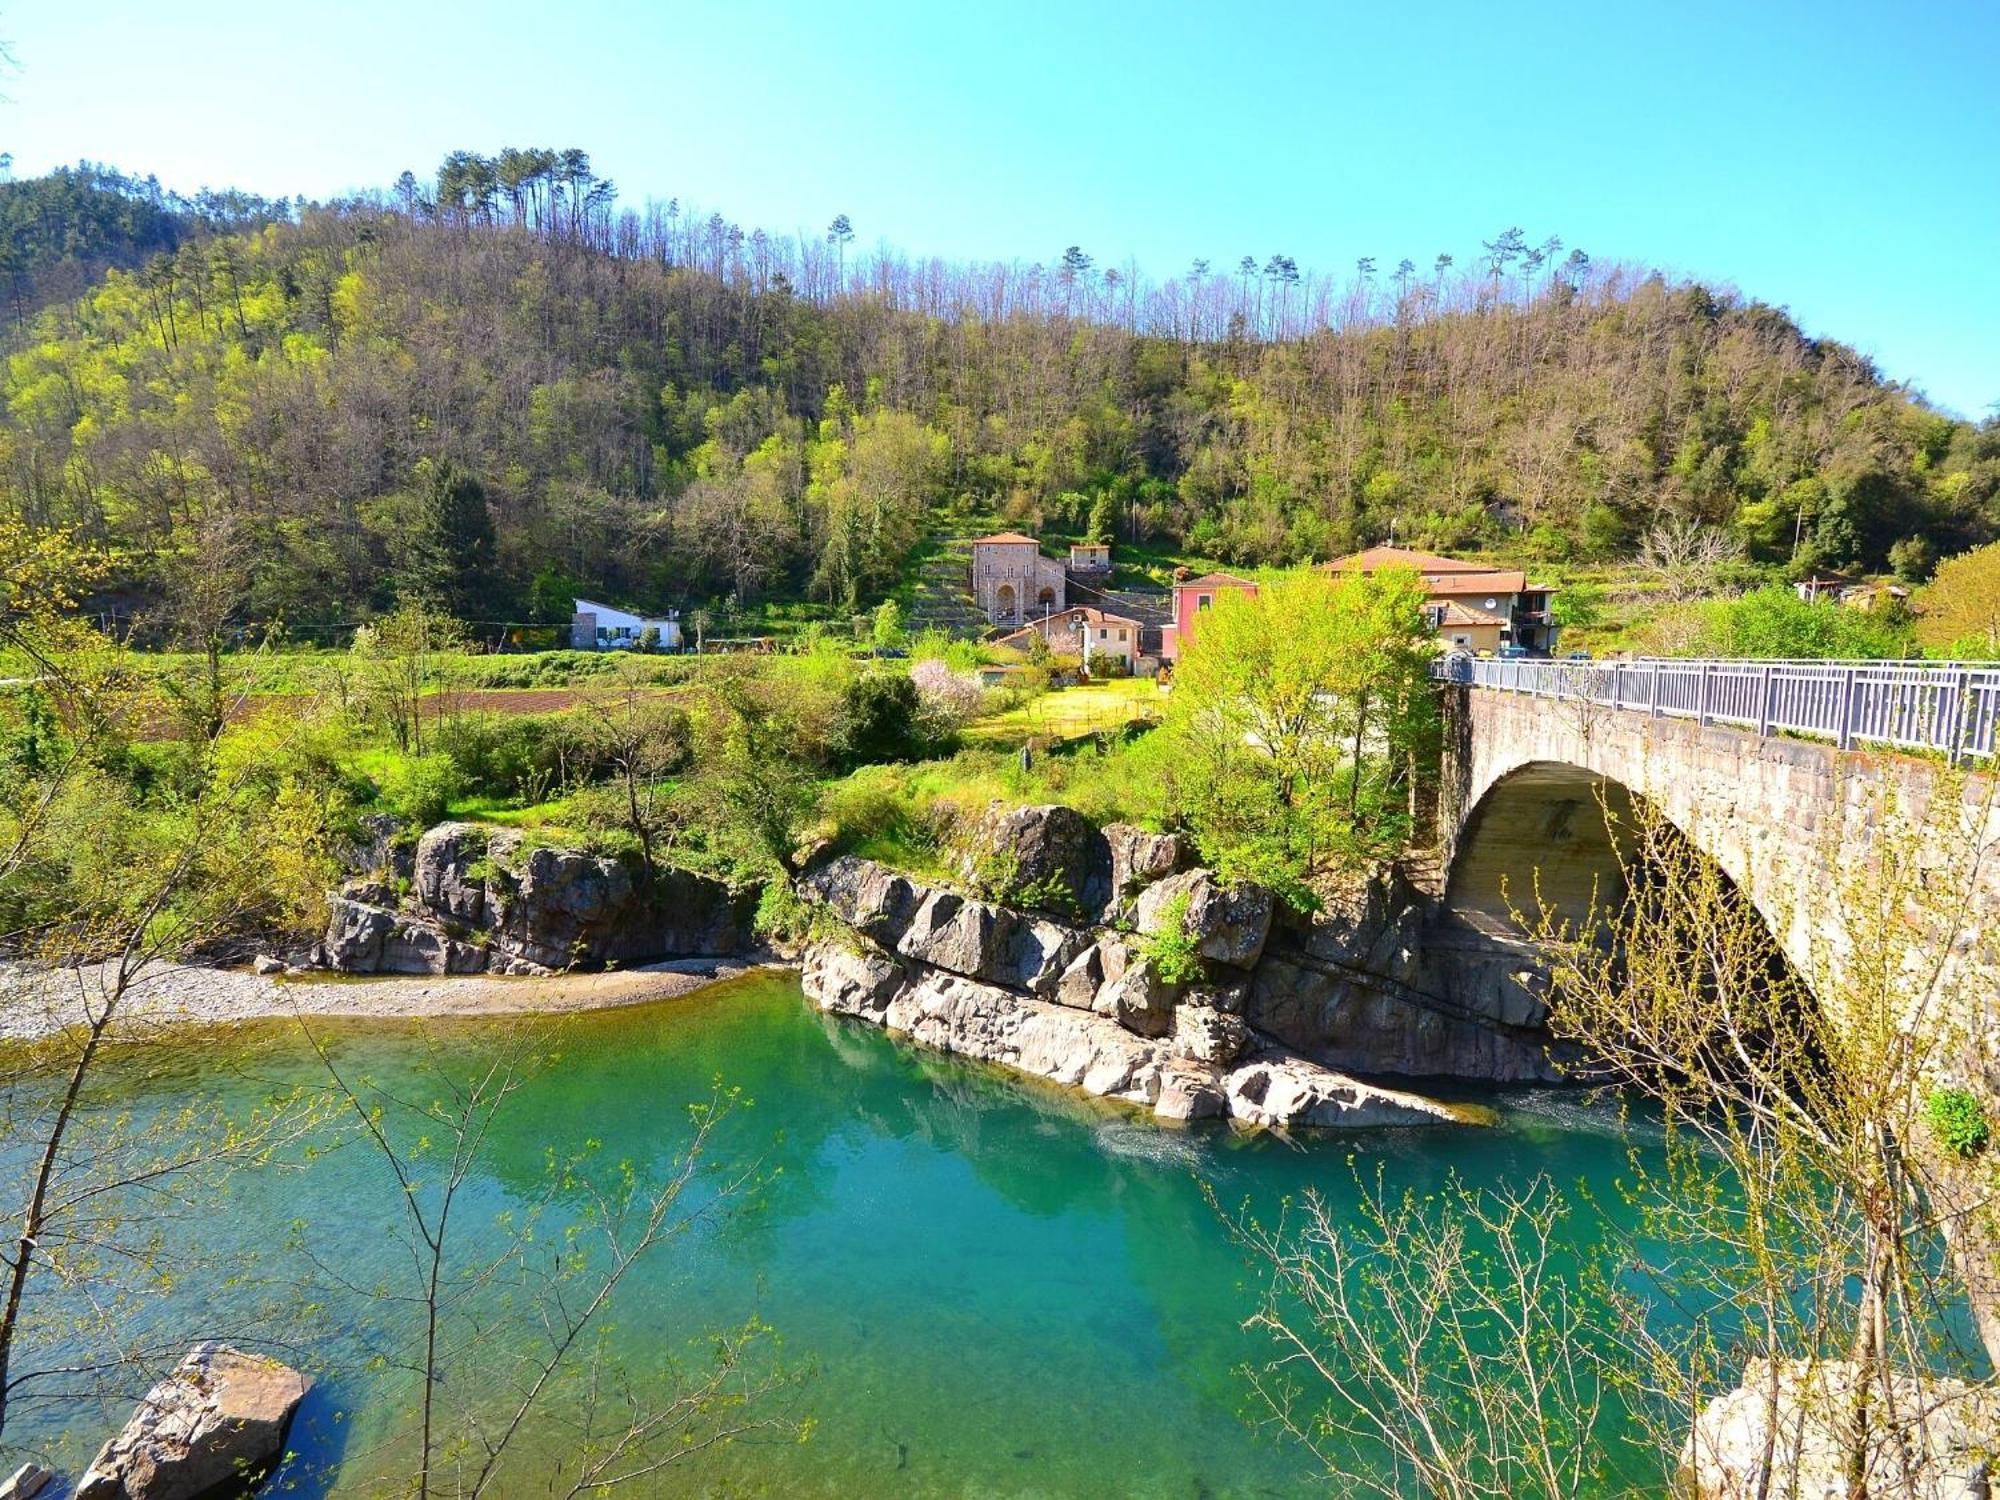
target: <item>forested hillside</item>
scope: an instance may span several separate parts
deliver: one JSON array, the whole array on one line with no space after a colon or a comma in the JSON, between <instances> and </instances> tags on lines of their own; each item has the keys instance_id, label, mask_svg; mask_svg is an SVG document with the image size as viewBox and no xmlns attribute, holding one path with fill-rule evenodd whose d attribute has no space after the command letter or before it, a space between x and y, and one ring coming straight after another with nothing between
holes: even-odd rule
<instances>
[{"instance_id":1,"label":"forested hillside","mask_svg":"<svg viewBox=\"0 0 2000 1500\"><path fill-rule=\"evenodd\" d=\"M1120 536L1243 565L1321 558L1385 537L1440 549L1494 548L1539 558L1618 557L1663 515L1727 527L1753 559L1793 569L1881 565L1905 536L1943 556L2000 535L2000 430L1938 415L1842 345L1806 339L1782 311L1504 232L1463 270L1447 258L1316 283L1283 255L1151 284L1072 249L1052 267L947 265L855 251L845 219L803 245L660 207L624 213L580 152L451 157L432 188L406 177L388 199L320 207L116 270L20 329L5 371L0 505L35 527L69 526L114 547L123 579L142 596L171 594L186 576L240 578L241 618L343 622L420 592L475 618L562 617L572 584L652 607L795 596L851 607L887 589L939 514L992 513L1031 529L1080 530L1103 500ZM115 266L157 229L142 214L66 251L64 264ZM0 188L12 245L16 206L73 184Z\"/></svg>"},{"instance_id":2,"label":"forested hillside","mask_svg":"<svg viewBox=\"0 0 2000 1500\"><path fill-rule=\"evenodd\" d=\"M134 179L109 168L85 162L32 180L0 182L0 280L4 280L8 320L17 325L48 303L78 296L108 269L134 270L151 264L156 275L161 257L178 257L186 272L192 272L207 238L289 218L291 206L239 192L204 190L189 199L163 189L155 179Z\"/></svg>"}]
</instances>

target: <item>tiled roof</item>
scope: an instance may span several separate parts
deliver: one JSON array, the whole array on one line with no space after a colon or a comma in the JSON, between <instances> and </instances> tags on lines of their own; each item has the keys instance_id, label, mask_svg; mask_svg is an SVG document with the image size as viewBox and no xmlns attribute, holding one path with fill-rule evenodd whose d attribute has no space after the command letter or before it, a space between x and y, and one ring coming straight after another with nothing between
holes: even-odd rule
<instances>
[{"instance_id":1,"label":"tiled roof","mask_svg":"<svg viewBox=\"0 0 2000 1500\"><path fill-rule=\"evenodd\" d=\"M1015 532L1002 532L975 539L972 545L997 544L1025 544L1039 546L1038 539Z\"/></svg>"},{"instance_id":2,"label":"tiled roof","mask_svg":"<svg viewBox=\"0 0 2000 1500\"><path fill-rule=\"evenodd\" d=\"M1431 595L1480 595L1497 596L1522 592L1526 589L1526 575L1520 571L1493 571L1474 574L1454 574L1424 578L1425 586Z\"/></svg>"},{"instance_id":3,"label":"tiled roof","mask_svg":"<svg viewBox=\"0 0 2000 1500\"><path fill-rule=\"evenodd\" d=\"M1505 626L1507 622L1498 615L1454 601L1447 601L1443 607L1440 626Z\"/></svg>"},{"instance_id":4,"label":"tiled roof","mask_svg":"<svg viewBox=\"0 0 2000 1500\"><path fill-rule=\"evenodd\" d=\"M1197 578L1175 583L1174 588L1201 587L1256 587L1251 581L1222 572L1213 572Z\"/></svg>"}]
</instances>

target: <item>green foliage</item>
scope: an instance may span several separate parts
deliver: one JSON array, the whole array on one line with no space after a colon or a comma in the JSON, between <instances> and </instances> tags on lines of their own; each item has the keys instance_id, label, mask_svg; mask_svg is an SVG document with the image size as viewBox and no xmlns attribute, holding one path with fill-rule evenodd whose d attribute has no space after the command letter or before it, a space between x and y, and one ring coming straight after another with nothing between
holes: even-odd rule
<instances>
[{"instance_id":1,"label":"green foliage","mask_svg":"<svg viewBox=\"0 0 2000 1500\"><path fill-rule=\"evenodd\" d=\"M834 760L846 769L868 763L915 760L927 757L935 746L916 686L905 672L873 671L858 675L842 689L838 711L828 743Z\"/></svg>"},{"instance_id":2,"label":"green foliage","mask_svg":"<svg viewBox=\"0 0 2000 1500\"><path fill-rule=\"evenodd\" d=\"M1615 557L1666 508L1735 530L1764 559L1800 566L1875 565L1913 536L1948 554L1992 538L2000 521L2000 454L1983 430L1936 416L1835 343L1807 340L1782 312L1657 277L1604 277L1528 299L1505 316L1359 309L1337 329L1273 328L1262 284L1239 320L1166 334L1085 323L1060 288L1016 289L1007 323L917 311L916 296L799 298L791 276L721 278L692 243L647 241L621 256L608 183L560 224L450 169L441 198L301 210L221 201L191 219L144 184L58 178L0 186L0 213L30 262L74 256L78 276L126 264L30 324L0 376L0 511L91 529L115 549L121 586L158 597L192 537L218 518L241 525L241 619L327 627L424 593L470 617L563 621L574 589L646 605L727 606L741 624L769 601L808 599L844 612L905 584L904 562L925 534L969 513L1102 536L1129 516L1119 549L1164 548L1238 566L1294 564L1396 533L1417 545L1453 550L1511 540L1516 519L1545 556ZM34 264L14 275L20 311L40 300ZM179 475L175 504L159 504L159 475ZM1196 300L1222 310L1227 278ZM980 299L948 290L943 305L968 310Z\"/></svg>"},{"instance_id":3,"label":"green foliage","mask_svg":"<svg viewBox=\"0 0 2000 1500\"><path fill-rule=\"evenodd\" d=\"M1299 571L1270 581L1255 595L1225 590L1182 652L1169 708L1168 731L1180 754L1169 770L1170 794L1181 808L1205 860L1229 878L1257 879L1307 908L1317 878L1394 855L1409 838L1411 788L1430 768L1437 751L1436 699L1427 674L1434 646L1423 612L1426 594L1415 573L1392 570L1369 576Z\"/></svg>"},{"instance_id":4,"label":"green foliage","mask_svg":"<svg viewBox=\"0 0 2000 1500\"><path fill-rule=\"evenodd\" d=\"M428 826L446 819L453 802L467 790L466 780L452 756L442 752L398 756L389 759L382 778L382 797L390 808L420 826Z\"/></svg>"},{"instance_id":5,"label":"green foliage","mask_svg":"<svg viewBox=\"0 0 2000 1500\"><path fill-rule=\"evenodd\" d=\"M1928 649L1941 654L1982 659L2000 658L2000 543L1993 543L1949 559L1937 568L1931 583L1919 591L1913 603L1917 615L1916 634Z\"/></svg>"},{"instance_id":6,"label":"green foliage","mask_svg":"<svg viewBox=\"0 0 2000 1500\"><path fill-rule=\"evenodd\" d=\"M802 943L810 934L813 926L814 909L800 899L790 882L780 879L766 881L761 890L753 918L753 930L768 941L790 944Z\"/></svg>"},{"instance_id":7,"label":"green foliage","mask_svg":"<svg viewBox=\"0 0 2000 1500\"><path fill-rule=\"evenodd\" d=\"M1969 1090L1958 1087L1938 1087L1930 1090L1924 1099L1924 1116L1926 1124L1946 1149L1962 1158L1973 1158L1984 1150L1990 1139L1990 1126L1980 1099Z\"/></svg>"},{"instance_id":8,"label":"green foliage","mask_svg":"<svg viewBox=\"0 0 2000 1500\"><path fill-rule=\"evenodd\" d=\"M1161 979L1168 984L1179 985L1198 983L1205 977L1206 971L1199 949L1197 936L1189 919L1190 897L1184 893L1171 897L1162 909L1159 930L1139 938L1138 946Z\"/></svg>"},{"instance_id":9,"label":"green foliage","mask_svg":"<svg viewBox=\"0 0 2000 1500\"><path fill-rule=\"evenodd\" d=\"M909 642L900 605L893 598L883 600L873 613L870 639L876 652L886 654L904 650Z\"/></svg>"},{"instance_id":10,"label":"green foliage","mask_svg":"<svg viewBox=\"0 0 2000 1500\"><path fill-rule=\"evenodd\" d=\"M1861 610L1828 600L1807 602L1786 586L1770 585L1733 598L1704 601L1675 612L1653 626L1656 637L1672 654L1722 658L1804 659L1895 659L1911 654L1914 647L1906 621L1886 610Z\"/></svg>"}]
</instances>

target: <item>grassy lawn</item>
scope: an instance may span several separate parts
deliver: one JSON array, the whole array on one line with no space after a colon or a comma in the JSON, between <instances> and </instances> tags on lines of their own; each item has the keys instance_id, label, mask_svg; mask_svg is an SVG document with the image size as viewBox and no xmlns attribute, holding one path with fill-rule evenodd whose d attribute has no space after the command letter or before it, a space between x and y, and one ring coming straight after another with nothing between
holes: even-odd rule
<instances>
[{"instance_id":1,"label":"grassy lawn","mask_svg":"<svg viewBox=\"0 0 2000 1500\"><path fill-rule=\"evenodd\" d=\"M1010 710L976 721L964 732L968 743L995 746L1019 745L1030 740L1068 740L1102 732L1115 731L1136 720L1159 717L1167 700L1151 679L1133 678L1095 682L1051 691Z\"/></svg>"}]
</instances>

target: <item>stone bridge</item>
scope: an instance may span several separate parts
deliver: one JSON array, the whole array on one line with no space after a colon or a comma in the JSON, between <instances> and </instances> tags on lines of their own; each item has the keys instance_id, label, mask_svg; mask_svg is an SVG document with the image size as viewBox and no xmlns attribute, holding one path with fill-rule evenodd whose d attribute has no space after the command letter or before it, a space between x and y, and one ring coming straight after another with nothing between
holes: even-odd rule
<instances>
[{"instance_id":1,"label":"stone bridge","mask_svg":"<svg viewBox=\"0 0 2000 1500\"><path fill-rule=\"evenodd\" d=\"M1864 669L1786 663L1833 686L1789 728L1767 664L1732 664L1728 670L1750 686L1731 710L1704 663L1699 687L1677 697L1660 679L1690 669L1640 664L1570 673L1566 663L1453 663L1444 686L1447 738L1439 816L1442 833L1432 937L1444 973L1482 994L1500 993L1496 975L1533 991L1535 966L1514 913L1544 904L1566 918L1621 893L1622 871L1606 820L1643 797L1722 868L1763 914L1784 956L1819 995L1836 1025L1849 948L1842 885L1867 889L1867 871L1888 840L1916 840L1932 896L1963 897L1948 914L1952 939L1929 1019L1937 1052L1925 1069L1978 1091L1992 1116L2000 1113L2000 806L1993 771L2000 670L1974 677L1965 668L1864 670L1903 680L1896 689L1854 688ZM2000 1361L2000 1228L1969 1206L1985 1198L1984 1178L1949 1165L1932 1186L1961 1200L1944 1214L1988 1352ZM1903 921L1939 920L1906 901Z\"/></svg>"},{"instance_id":2,"label":"stone bridge","mask_svg":"<svg viewBox=\"0 0 2000 1500\"><path fill-rule=\"evenodd\" d=\"M1516 912L1542 903L1562 917L1582 916L1593 896L1616 899L1622 873L1606 822L1637 796L1647 799L1724 870L1765 916L1783 953L1803 977L1825 972L1844 950L1836 888L1888 828L1933 837L1950 816L1986 845L2000 847L2000 816L1989 775L1948 773L1946 758L1826 742L1644 711L1587 696L1446 683L1447 742L1440 810L1442 905L1449 918L1490 939L1518 936ZM1960 950L2000 977L2000 858L1990 851L1973 874L1970 909L1977 926L1963 934ZM1954 800L1956 808L1933 808L1940 794Z\"/></svg>"}]
</instances>

